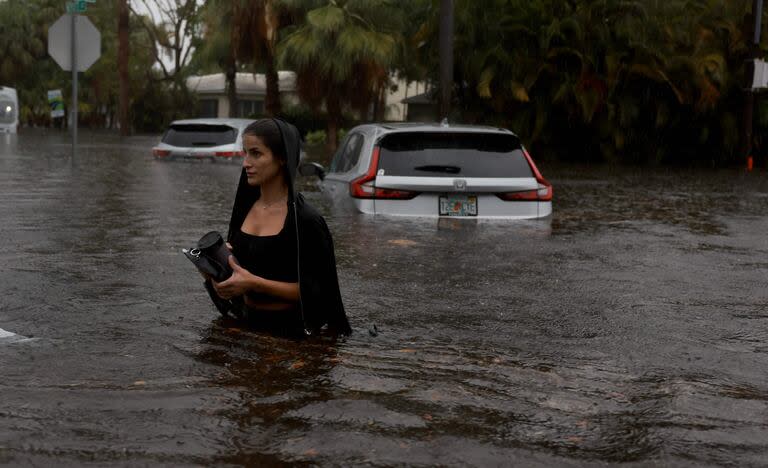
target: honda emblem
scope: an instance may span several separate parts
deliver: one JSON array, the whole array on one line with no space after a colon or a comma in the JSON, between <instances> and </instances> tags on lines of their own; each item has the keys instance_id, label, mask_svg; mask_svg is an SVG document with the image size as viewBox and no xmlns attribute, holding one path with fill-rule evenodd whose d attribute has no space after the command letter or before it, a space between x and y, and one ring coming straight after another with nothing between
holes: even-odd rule
<instances>
[{"instance_id":1,"label":"honda emblem","mask_svg":"<svg viewBox=\"0 0 768 468\"><path fill-rule=\"evenodd\" d=\"M454 189L458 191L462 191L466 190L466 180L462 179L454 179L453 183Z\"/></svg>"}]
</instances>

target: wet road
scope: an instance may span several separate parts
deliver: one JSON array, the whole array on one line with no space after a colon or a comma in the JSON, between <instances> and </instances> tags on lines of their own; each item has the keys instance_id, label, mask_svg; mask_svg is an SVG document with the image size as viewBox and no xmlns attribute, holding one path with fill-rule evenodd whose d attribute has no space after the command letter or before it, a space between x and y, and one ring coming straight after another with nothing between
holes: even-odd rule
<instances>
[{"instance_id":1,"label":"wet road","mask_svg":"<svg viewBox=\"0 0 768 468\"><path fill-rule=\"evenodd\" d=\"M768 185L765 172L617 169L543 165L542 170L555 186L555 214L552 222L479 223L394 220L337 214L314 191L307 194L326 216L335 238L342 293L355 333L344 341L300 343L259 335L220 323L190 264L178 253L210 228L225 231L239 169L233 165L153 161L149 149L157 139L83 135L80 158L72 165L66 136L31 133L14 138L0 136L0 373L0 464L232 465L277 464L365 465L588 466L625 462L629 465L764 465L768 459ZM375 322L379 336L367 332Z\"/></svg>"}]
</instances>

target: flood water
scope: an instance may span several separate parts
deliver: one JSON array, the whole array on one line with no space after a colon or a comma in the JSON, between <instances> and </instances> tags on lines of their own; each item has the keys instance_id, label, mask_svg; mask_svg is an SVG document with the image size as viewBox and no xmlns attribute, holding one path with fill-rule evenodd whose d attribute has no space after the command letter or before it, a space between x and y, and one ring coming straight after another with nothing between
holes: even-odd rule
<instances>
[{"instance_id":1,"label":"flood water","mask_svg":"<svg viewBox=\"0 0 768 468\"><path fill-rule=\"evenodd\" d=\"M80 155L72 162L67 135L28 132L17 137L0 136L0 388L0 464L21 465L352 465L588 466L605 464L700 466L713 465L764 466L768 456L768 181L763 172L540 165L556 189L552 222L480 222L388 219L337 213L309 181L302 187L325 216L334 236L342 294L355 334L339 341L297 342L261 335L219 320L192 266L179 252L212 228L225 232L239 172L237 165L154 161L150 149L157 138L81 135Z\"/></svg>"}]
</instances>

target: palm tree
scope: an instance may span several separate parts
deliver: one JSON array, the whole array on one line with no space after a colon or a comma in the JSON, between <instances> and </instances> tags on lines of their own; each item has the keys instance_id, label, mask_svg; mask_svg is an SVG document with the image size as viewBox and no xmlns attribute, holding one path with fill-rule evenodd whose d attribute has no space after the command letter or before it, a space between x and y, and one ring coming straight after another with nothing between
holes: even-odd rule
<instances>
[{"instance_id":1,"label":"palm tree","mask_svg":"<svg viewBox=\"0 0 768 468\"><path fill-rule=\"evenodd\" d=\"M46 123L49 118L48 104L45 98L45 90L53 88L44 86L53 81L65 79L70 75L64 73L48 56L46 48L47 29L61 13L60 4L55 0L7 0L0 3L0 85L15 87L19 91L20 109L20 117L24 123L31 121Z\"/></svg>"},{"instance_id":2,"label":"palm tree","mask_svg":"<svg viewBox=\"0 0 768 468\"><path fill-rule=\"evenodd\" d=\"M281 105L279 93L279 81L275 57L279 30L291 22L290 10L278 0L247 0L243 2L234 0L235 10L232 32L233 43L237 61L241 63L249 63L257 67L263 66L265 70L266 86L265 107L266 115L275 116L281 113Z\"/></svg>"},{"instance_id":3,"label":"palm tree","mask_svg":"<svg viewBox=\"0 0 768 468\"><path fill-rule=\"evenodd\" d=\"M45 54L46 47L44 39L37 29L36 21L37 17L36 10L31 8L22 1L13 0L0 3L0 81L5 84L14 83L21 78L24 70L29 69L36 60Z\"/></svg>"},{"instance_id":4,"label":"palm tree","mask_svg":"<svg viewBox=\"0 0 768 468\"><path fill-rule=\"evenodd\" d=\"M301 98L317 113L324 106L327 113L327 141L329 150L334 151L338 144L338 131L342 121L342 112L345 107L356 109L362 117L367 115L370 104L389 80L390 67L395 63L401 40L402 19L401 11L387 0L296 0L283 2L305 14L304 21L278 44L279 63L297 72L297 89Z\"/></svg>"},{"instance_id":5,"label":"palm tree","mask_svg":"<svg viewBox=\"0 0 768 468\"><path fill-rule=\"evenodd\" d=\"M441 0L440 11L439 46L440 78L440 106L439 119L447 118L450 111L451 98L453 87L453 75L454 61L453 50L454 6L453 0Z\"/></svg>"},{"instance_id":6,"label":"palm tree","mask_svg":"<svg viewBox=\"0 0 768 468\"><path fill-rule=\"evenodd\" d=\"M215 63L224 73L226 84L227 97L229 105L229 117L236 117L237 105L236 75L237 71L236 53L235 51L238 39L234 26L238 2L231 0L209 0L203 7L201 13L204 38L198 46L195 53L195 60L202 64Z\"/></svg>"},{"instance_id":7,"label":"palm tree","mask_svg":"<svg viewBox=\"0 0 768 468\"><path fill-rule=\"evenodd\" d=\"M275 60L275 48L277 43L279 30L291 21L290 12L277 0L209 0L203 8L204 39L199 45L195 59L201 63L215 63L225 74L230 111L230 116L235 116L237 105L237 98L235 78L237 71L247 67L254 71L264 68L266 79L265 114L272 116L277 115L281 112L278 76Z\"/></svg>"},{"instance_id":8,"label":"palm tree","mask_svg":"<svg viewBox=\"0 0 768 468\"><path fill-rule=\"evenodd\" d=\"M512 126L529 142L550 145L559 141L583 142L582 154L601 152L608 157L625 157L629 152L641 158L663 159L670 144L685 139L716 147L721 141L732 147L734 112L740 106L736 99L746 53L743 19L750 7L750 0L584 0L564 2L560 0L475 0L456 2L455 50L460 59L454 67L457 107L464 120ZM421 47L421 62L427 64L432 84L439 82L437 18L436 2L417 35Z\"/></svg>"}]
</instances>

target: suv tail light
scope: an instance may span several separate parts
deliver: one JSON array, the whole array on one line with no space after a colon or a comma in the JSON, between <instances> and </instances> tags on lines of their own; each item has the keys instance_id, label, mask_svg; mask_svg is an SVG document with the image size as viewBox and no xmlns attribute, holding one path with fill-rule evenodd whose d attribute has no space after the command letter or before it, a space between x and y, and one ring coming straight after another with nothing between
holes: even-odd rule
<instances>
[{"instance_id":1,"label":"suv tail light","mask_svg":"<svg viewBox=\"0 0 768 468\"><path fill-rule=\"evenodd\" d=\"M527 150L523 146L522 150L533 173L539 185L537 189L527 191L515 192L497 193L496 195L501 199L505 201L551 201L553 197L553 189L551 184L545 179L543 177L536 166Z\"/></svg>"},{"instance_id":2,"label":"suv tail light","mask_svg":"<svg viewBox=\"0 0 768 468\"><path fill-rule=\"evenodd\" d=\"M375 188L374 183L378 167L380 151L380 147L376 146L373 150L371 161L367 172L362 176L351 181L349 187L350 195L355 198L370 199L393 199L408 200L415 197L420 193L393 189L379 188Z\"/></svg>"},{"instance_id":3,"label":"suv tail light","mask_svg":"<svg viewBox=\"0 0 768 468\"><path fill-rule=\"evenodd\" d=\"M241 151L218 151L220 152L215 152L215 156L220 157L224 157L229 158L237 156L241 157L245 156L245 152Z\"/></svg>"},{"instance_id":4,"label":"suv tail light","mask_svg":"<svg viewBox=\"0 0 768 468\"><path fill-rule=\"evenodd\" d=\"M420 193L416 192L399 190L392 189L376 188L374 192L374 196L371 198L378 199L390 199L409 200L414 198Z\"/></svg>"},{"instance_id":5,"label":"suv tail light","mask_svg":"<svg viewBox=\"0 0 768 468\"><path fill-rule=\"evenodd\" d=\"M550 201L552 198L552 188L550 184L545 185L539 182L539 188L535 190L516 192L497 193L496 195L501 199L505 201Z\"/></svg>"},{"instance_id":6,"label":"suv tail light","mask_svg":"<svg viewBox=\"0 0 768 468\"><path fill-rule=\"evenodd\" d=\"M152 150L155 157L166 157L170 155L170 151L169 150L165 150L157 149L156 148Z\"/></svg>"}]
</instances>

